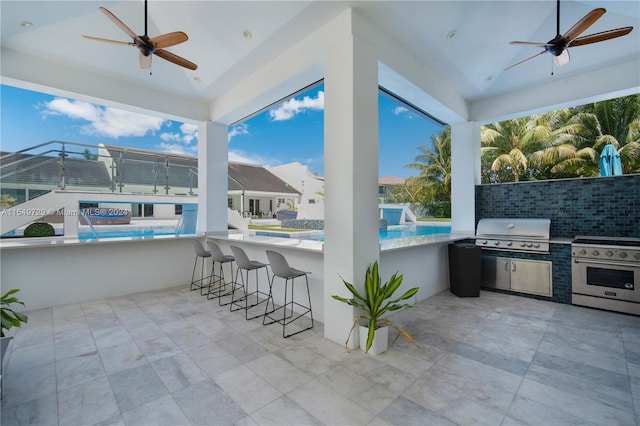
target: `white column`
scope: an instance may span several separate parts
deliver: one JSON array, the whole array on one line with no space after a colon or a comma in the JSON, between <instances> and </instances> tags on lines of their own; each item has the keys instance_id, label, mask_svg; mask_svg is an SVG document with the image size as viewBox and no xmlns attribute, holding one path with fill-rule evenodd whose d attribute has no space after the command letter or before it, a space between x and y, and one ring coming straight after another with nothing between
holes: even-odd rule
<instances>
[{"instance_id":1,"label":"white column","mask_svg":"<svg viewBox=\"0 0 640 426\"><path fill-rule=\"evenodd\" d=\"M480 150L481 146L480 137L480 125L475 122L465 122L452 125L451 134L451 176L452 224L452 232L475 232L475 185L481 183L480 164Z\"/></svg>"},{"instance_id":2,"label":"white column","mask_svg":"<svg viewBox=\"0 0 640 426\"><path fill-rule=\"evenodd\" d=\"M63 220L63 231L65 237L73 237L77 238L79 234L80 209L79 204L76 199L69 200L70 197L65 197L64 213Z\"/></svg>"},{"instance_id":3,"label":"white column","mask_svg":"<svg viewBox=\"0 0 640 426\"><path fill-rule=\"evenodd\" d=\"M228 227L227 198L228 184L228 128L224 124L208 121L200 124L198 139L198 217L197 232L213 232L226 231Z\"/></svg>"},{"instance_id":4,"label":"white column","mask_svg":"<svg viewBox=\"0 0 640 426\"><path fill-rule=\"evenodd\" d=\"M325 337L338 343L344 344L356 314L353 308L330 298L334 294L349 296L341 277L352 283L362 291L365 270L368 265L379 258L377 195L378 171L378 61L374 50L363 41L350 36L328 51L325 64L325 117L324 121L325 185L324 299ZM358 343L356 333L351 340L350 347L357 347Z\"/></svg>"}]
</instances>

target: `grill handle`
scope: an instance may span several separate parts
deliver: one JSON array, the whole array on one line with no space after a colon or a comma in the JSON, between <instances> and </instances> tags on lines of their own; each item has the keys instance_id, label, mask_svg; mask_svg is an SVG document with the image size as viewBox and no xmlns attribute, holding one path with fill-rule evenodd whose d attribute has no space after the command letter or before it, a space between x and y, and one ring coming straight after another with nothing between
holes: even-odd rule
<instances>
[{"instance_id":1,"label":"grill handle","mask_svg":"<svg viewBox=\"0 0 640 426\"><path fill-rule=\"evenodd\" d=\"M606 265L628 267L634 268L634 267L632 263L619 262L603 261L595 259L591 260L574 259L574 263L578 264L580 263L584 263L602 265Z\"/></svg>"}]
</instances>

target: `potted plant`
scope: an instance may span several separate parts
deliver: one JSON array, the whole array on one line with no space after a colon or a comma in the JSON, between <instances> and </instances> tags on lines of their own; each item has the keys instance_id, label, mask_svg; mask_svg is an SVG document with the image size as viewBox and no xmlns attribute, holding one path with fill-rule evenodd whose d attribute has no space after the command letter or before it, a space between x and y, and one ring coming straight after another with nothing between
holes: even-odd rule
<instances>
[{"instance_id":1,"label":"potted plant","mask_svg":"<svg viewBox=\"0 0 640 426\"><path fill-rule=\"evenodd\" d=\"M387 282L383 284L378 269L377 261L367 268L365 279L365 293L363 297L352 284L342 279L346 287L354 295L350 299L332 295L334 299L360 309L363 313L355 318L353 325L347 338L347 344L356 325L361 321L366 321L366 325L360 325L360 346L365 348L367 354L373 346L372 354L382 353L387 349L388 341L388 327L392 327L400 333L397 337L402 336L419 347L413 338L401 327L383 316L391 312L414 306L406 303L399 303L412 297L418 292L419 288L415 287L407 291L399 297L393 298L395 293L402 283L403 277L396 272ZM363 339L366 334L366 343ZM374 338L376 342L374 347Z\"/></svg>"},{"instance_id":2,"label":"potted plant","mask_svg":"<svg viewBox=\"0 0 640 426\"><path fill-rule=\"evenodd\" d=\"M0 372L3 361L5 352L8 345L13 336L5 336L5 331L7 331L13 327L19 327L28 320L28 317L22 313L14 311L11 307L12 304L19 304L24 306L24 303L13 295L19 291L19 289L11 289L0 298L0 318L1 322L0 329L0 342L1 346L0 359Z\"/></svg>"}]
</instances>

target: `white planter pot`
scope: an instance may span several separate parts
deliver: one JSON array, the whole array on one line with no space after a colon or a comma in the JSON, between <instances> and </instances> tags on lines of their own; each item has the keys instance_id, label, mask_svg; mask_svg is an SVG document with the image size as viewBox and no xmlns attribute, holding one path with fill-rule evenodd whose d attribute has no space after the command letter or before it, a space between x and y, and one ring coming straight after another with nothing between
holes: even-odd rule
<instances>
[{"instance_id":1,"label":"white planter pot","mask_svg":"<svg viewBox=\"0 0 640 426\"><path fill-rule=\"evenodd\" d=\"M3 399L3 373L4 357L8 346L10 342L13 338L13 336L0 337L0 399Z\"/></svg>"},{"instance_id":2,"label":"white planter pot","mask_svg":"<svg viewBox=\"0 0 640 426\"><path fill-rule=\"evenodd\" d=\"M384 352L388 349L388 335L389 327L384 326L376 329L371 347L367 353L373 355L377 355ZM368 332L368 327L366 326L359 325L359 330L360 348L365 352L366 347Z\"/></svg>"},{"instance_id":3,"label":"white planter pot","mask_svg":"<svg viewBox=\"0 0 640 426\"><path fill-rule=\"evenodd\" d=\"M4 337L0 337L0 362L1 360L3 365L4 357L5 353L10 342L13 338L13 336L8 336ZM2 367L0 364L0 372L2 371Z\"/></svg>"}]
</instances>

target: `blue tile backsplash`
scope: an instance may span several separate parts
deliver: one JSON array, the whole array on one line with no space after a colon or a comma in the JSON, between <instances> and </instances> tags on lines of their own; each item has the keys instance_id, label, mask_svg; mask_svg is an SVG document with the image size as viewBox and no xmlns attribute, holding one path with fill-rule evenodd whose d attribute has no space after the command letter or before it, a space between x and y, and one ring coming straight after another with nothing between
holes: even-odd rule
<instances>
[{"instance_id":1,"label":"blue tile backsplash","mask_svg":"<svg viewBox=\"0 0 640 426\"><path fill-rule=\"evenodd\" d=\"M490 217L551 218L551 238L573 238L578 235L622 237L640 237L640 174L621 176L567 179L485 185L480 185L475 187L476 203L476 220Z\"/></svg>"}]
</instances>

